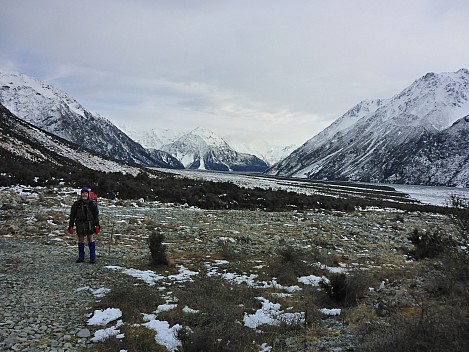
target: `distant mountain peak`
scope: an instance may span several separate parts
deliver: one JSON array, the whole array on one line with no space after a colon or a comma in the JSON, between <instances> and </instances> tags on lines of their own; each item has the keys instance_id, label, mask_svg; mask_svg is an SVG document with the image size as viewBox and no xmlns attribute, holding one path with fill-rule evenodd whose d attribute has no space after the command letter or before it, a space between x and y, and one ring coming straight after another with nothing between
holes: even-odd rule
<instances>
[{"instance_id":1,"label":"distant mountain peak","mask_svg":"<svg viewBox=\"0 0 469 352\"><path fill-rule=\"evenodd\" d=\"M226 141L210 130L198 127L183 135L174 141L161 147L161 149L172 155L182 163L185 168L207 170L232 171L243 171L260 172L265 170L268 166L266 162L253 155L240 153L231 148Z\"/></svg>"}]
</instances>

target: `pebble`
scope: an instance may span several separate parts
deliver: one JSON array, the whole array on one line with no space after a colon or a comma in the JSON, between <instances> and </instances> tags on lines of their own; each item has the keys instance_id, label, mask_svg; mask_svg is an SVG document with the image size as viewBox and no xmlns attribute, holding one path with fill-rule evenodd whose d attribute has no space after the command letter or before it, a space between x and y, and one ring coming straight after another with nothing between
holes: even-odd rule
<instances>
[{"instance_id":1,"label":"pebble","mask_svg":"<svg viewBox=\"0 0 469 352\"><path fill-rule=\"evenodd\" d=\"M87 329L81 329L76 335L77 337L82 338L86 338L91 336L91 332Z\"/></svg>"}]
</instances>

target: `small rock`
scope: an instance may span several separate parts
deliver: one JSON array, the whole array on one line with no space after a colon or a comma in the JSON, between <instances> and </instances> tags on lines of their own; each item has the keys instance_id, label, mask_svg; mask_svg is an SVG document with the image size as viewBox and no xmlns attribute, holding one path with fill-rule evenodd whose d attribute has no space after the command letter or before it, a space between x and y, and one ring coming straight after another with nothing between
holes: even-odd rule
<instances>
[{"instance_id":1,"label":"small rock","mask_svg":"<svg viewBox=\"0 0 469 352\"><path fill-rule=\"evenodd\" d=\"M18 337L16 334L12 334L8 336L3 342L7 347L8 348L12 347L17 341Z\"/></svg>"},{"instance_id":2,"label":"small rock","mask_svg":"<svg viewBox=\"0 0 469 352\"><path fill-rule=\"evenodd\" d=\"M80 338L86 338L91 336L90 330L88 329L82 329L79 331L78 332L76 336Z\"/></svg>"}]
</instances>

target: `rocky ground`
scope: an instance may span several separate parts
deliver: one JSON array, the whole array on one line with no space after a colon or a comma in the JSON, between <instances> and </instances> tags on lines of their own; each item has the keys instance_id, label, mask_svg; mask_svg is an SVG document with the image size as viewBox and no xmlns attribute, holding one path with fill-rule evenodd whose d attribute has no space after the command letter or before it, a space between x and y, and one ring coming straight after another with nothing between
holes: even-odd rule
<instances>
[{"instance_id":1,"label":"rocky ground","mask_svg":"<svg viewBox=\"0 0 469 352\"><path fill-rule=\"evenodd\" d=\"M106 265L140 265L150 257L146 238L155 226L165 234L165 242L173 260L188 267L200 265L200 258L220 258L229 251L232 256L241 256L258 264L270 257L280 248L290 247L321 252L324 258L332 258L328 264L349 270L360 269L368 270L394 268L401 273L417 270L420 264L413 261L406 254L413 248L407 236L415 229L426 231L440 230L457 237L459 230L452 218L443 215L426 213L406 213L389 209L371 209L349 213L320 211L271 213L260 211L212 211L164 204L100 199L102 233L97 237L98 249L98 261L96 265L75 263L76 251L75 237L66 233L69 209L77 194L71 189L22 189L6 188L1 190L0 211L0 349L18 351L79 351L98 346L91 341L94 330L85 324L98 298L92 294L94 290L124 279L124 275L105 269ZM304 343L286 339L281 350L300 351L352 351L355 345L354 326L359 315L357 310L354 315L324 318L322 322L324 333ZM399 305L411 308L418 304L409 294L409 285L415 285L415 280L407 284L404 277L400 280L390 278L376 285L363 305L375 309L362 308L370 314L384 315L391 306Z\"/></svg>"}]
</instances>

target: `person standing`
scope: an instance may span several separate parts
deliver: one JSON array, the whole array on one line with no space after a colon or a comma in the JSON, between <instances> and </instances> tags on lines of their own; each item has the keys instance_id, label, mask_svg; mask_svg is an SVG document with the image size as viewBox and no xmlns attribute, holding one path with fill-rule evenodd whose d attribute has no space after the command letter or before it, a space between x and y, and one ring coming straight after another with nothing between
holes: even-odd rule
<instances>
[{"instance_id":1,"label":"person standing","mask_svg":"<svg viewBox=\"0 0 469 352\"><path fill-rule=\"evenodd\" d=\"M76 226L76 231L78 239L78 258L75 262L80 263L84 262L85 256L85 235L87 238L90 255L90 263L96 263L96 245L94 235L100 232L98 204L90 198L90 189L85 187L81 189L81 194L80 199L74 202L71 208L68 231L70 234L74 234L74 226Z\"/></svg>"}]
</instances>

